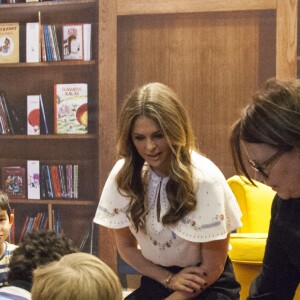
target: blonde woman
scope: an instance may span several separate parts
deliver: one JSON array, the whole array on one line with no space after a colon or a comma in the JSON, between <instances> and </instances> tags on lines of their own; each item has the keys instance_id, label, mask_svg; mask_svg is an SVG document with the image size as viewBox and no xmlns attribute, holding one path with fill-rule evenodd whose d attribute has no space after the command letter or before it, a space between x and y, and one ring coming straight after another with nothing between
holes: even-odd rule
<instances>
[{"instance_id":1,"label":"blonde woman","mask_svg":"<svg viewBox=\"0 0 300 300\"><path fill-rule=\"evenodd\" d=\"M74 253L65 255L58 261L37 268L34 273L32 292L32 300L90 300L123 300L121 285L117 276L105 263L93 255L85 253Z\"/></svg>"},{"instance_id":2,"label":"blonde woman","mask_svg":"<svg viewBox=\"0 0 300 300\"><path fill-rule=\"evenodd\" d=\"M125 299L159 300L163 298L170 299L239 299L240 286L236 281L230 260L227 255L229 236L231 231L241 226L241 213L237 203L221 171L208 159L196 151L194 136L188 116L177 96L172 89L162 83L149 83L134 90L126 100L120 114L117 142L117 150L119 157L108 178L103 191L94 221L99 224L113 229L117 247L122 258L143 275L140 287Z\"/></svg>"}]
</instances>

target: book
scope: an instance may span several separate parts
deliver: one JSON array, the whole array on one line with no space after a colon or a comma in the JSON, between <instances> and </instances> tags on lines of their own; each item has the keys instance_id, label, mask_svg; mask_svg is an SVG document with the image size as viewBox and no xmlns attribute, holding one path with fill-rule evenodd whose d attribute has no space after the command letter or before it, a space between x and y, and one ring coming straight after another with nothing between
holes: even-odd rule
<instances>
[{"instance_id":1,"label":"book","mask_svg":"<svg viewBox=\"0 0 300 300\"><path fill-rule=\"evenodd\" d=\"M28 22L30 23L26 23L26 62L39 62L40 60L40 26L39 22Z\"/></svg>"},{"instance_id":2,"label":"book","mask_svg":"<svg viewBox=\"0 0 300 300\"><path fill-rule=\"evenodd\" d=\"M88 85L85 83L73 83L71 84L56 84L54 87L54 133L61 134L86 134L88 131Z\"/></svg>"},{"instance_id":3,"label":"book","mask_svg":"<svg viewBox=\"0 0 300 300\"><path fill-rule=\"evenodd\" d=\"M83 60L84 56L84 51L83 46L84 48L83 37L83 24L64 24L62 27L63 43L62 56L64 60Z\"/></svg>"},{"instance_id":4,"label":"book","mask_svg":"<svg viewBox=\"0 0 300 300\"><path fill-rule=\"evenodd\" d=\"M78 199L78 164L74 164L76 165L73 165L73 197L74 199Z\"/></svg>"},{"instance_id":5,"label":"book","mask_svg":"<svg viewBox=\"0 0 300 300\"><path fill-rule=\"evenodd\" d=\"M13 198L26 198L26 171L24 167L16 166L5 166L7 167L2 167L2 190L7 194L10 199Z\"/></svg>"},{"instance_id":6,"label":"book","mask_svg":"<svg viewBox=\"0 0 300 300\"><path fill-rule=\"evenodd\" d=\"M84 60L86 61L90 61L91 59L91 31L92 27L90 23L86 23L84 24L83 25L83 31L84 49Z\"/></svg>"},{"instance_id":7,"label":"book","mask_svg":"<svg viewBox=\"0 0 300 300\"><path fill-rule=\"evenodd\" d=\"M40 133L40 95L27 95L27 134L30 135L39 135Z\"/></svg>"},{"instance_id":8,"label":"book","mask_svg":"<svg viewBox=\"0 0 300 300\"><path fill-rule=\"evenodd\" d=\"M58 166L56 165L51 165L50 168L52 179L54 194L55 198L62 198L61 186L59 176Z\"/></svg>"},{"instance_id":9,"label":"book","mask_svg":"<svg viewBox=\"0 0 300 300\"><path fill-rule=\"evenodd\" d=\"M42 120L41 124L43 124L43 131L45 134L49 134L48 123L47 121L45 109L41 93L39 96L40 102L40 110L42 118Z\"/></svg>"},{"instance_id":10,"label":"book","mask_svg":"<svg viewBox=\"0 0 300 300\"><path fill-rule=\"evenodd\" d=\"M40 164L38 160L28 160L27 163L27 185L28 195L28 199L40 199Z\"/></svg>"},{"instance_id":11,"label":"book","mask_svg":"<svg viewBox=\"0 0 300 300\"><path fill-rule=\"evenodd\" d=\"M4 123L7 123L7 127L4 133L9 133L14 134L14 128L11 116L11 112L8 106L8 104L6 100L6 96L4 91L1 91L0 94L0 115L2 120L2 115L4 112Z\"/></svg>"},{"instance_id":12,"label":"book","mask_svg":"<svg viewBox=\"0 0 300 300\"><path fill-rule=\"evenodd\" d=\"M19 23L0 23L0 63L18 63L19 61Z\"/></svg>"}]
</instances>

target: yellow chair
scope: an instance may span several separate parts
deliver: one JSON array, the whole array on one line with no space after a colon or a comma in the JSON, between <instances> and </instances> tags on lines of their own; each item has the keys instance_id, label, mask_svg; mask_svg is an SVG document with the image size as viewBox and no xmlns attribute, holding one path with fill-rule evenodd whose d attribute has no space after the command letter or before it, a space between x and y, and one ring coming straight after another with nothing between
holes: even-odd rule
<instances>
[{"instance_id":1,"label":"yellow chair","mask_svg":"<svg viewBox=\"0 0 300 300\"><path fill-rule=\"evenodd\" d=\"M239 176L235 175L227 180L230 187L235 195L243 214L242 219L243 226L237 230L237 232L231 234L230 243L231 248L229 252L237 278L241 285L241 300L243 300L247 298L251 282L257 276L260 271L265 248L271 213L271 204L274 197L275 193L272 189L262 183L256 182L257 187L244 182Z\"/></svg>"},{"instance_id":2,"label":"yellow chair","mask_svg":"<svg viewBox=\"0 0 300 300\"><path fill-rule=\"evenodd\" d=\"M262 264L271 214L271 207L275 192L269 187L264 184L255 181L257 187L254 186L243 181L239 176L235 175L227 180L230 187L235 195L243 214L242 219L243 226L237 230L237 232L231 234L229 255L232 261L234 269L237 279L241 285L241 300L245 300L248 295L251 283L260 272ZM296 294L294 299L300 300L300 288L298 287Z\"/></svg>"}]
</instances>

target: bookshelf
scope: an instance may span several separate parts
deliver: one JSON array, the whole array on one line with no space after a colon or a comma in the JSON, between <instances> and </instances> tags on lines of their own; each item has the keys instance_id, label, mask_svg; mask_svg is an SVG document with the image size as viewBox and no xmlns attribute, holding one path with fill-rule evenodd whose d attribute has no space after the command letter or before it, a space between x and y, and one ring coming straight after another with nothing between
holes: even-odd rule
<instances>
[{"instance_id":1,"label":"bookshelf","mask_svg":"<svg viewBox=\"0 0 300 300\"><path fill-rule=\"evenodd\" d=\"M100 88L100 72L105 71L101 65L100 43L103 47L103 39L99 38L101 29L100 22L101 6L98 0L74 0L70 1L53 1L10 4L0 4L0 23L19 22L20 26L20 63L0 64L0 88L5 91L7 100L20 118L26 129L26 96L32 94L42 94L47 117L50 134L44 134L32 136L19 134L13 135L0 135L0 167L7 166L19 166L26 167L27 160L39 160L41 164L79 164L79 182L78 199L45 199L41 200L19 199L10 199L11 205L15 210L15 230L16 242L18 242L26 216L34 216L39 212L45 212L49 217L48 228L53 229L52 212L59 213L62 227L65 234L70 237L78 247L84 238L92 222L99 199L101 189L104 179L100 180L100 176L106 173L105 165L101 166L100 157L105 153L106 164L110 164L113 155L105 142L100 144L109 132L103 129L103 124L107 124L107 119L113 121L115 117L108 114L103 117L106 107L110 105L109 100ZM62 25L68 23L92 23L92 61L69 61L26 63L26 38L26 22L38 22L38 15L40 11L42 24L55 24L57 30L58 40L61 47ZM79 134L57 135L53 133L54 84L63 83L83 83L88 83L89 104L89 122L87 134ZM97 246L92 252L98 253ZM107 80L104 74L102 81ZM101 98L104 103L99 103ZM107 110L113 112L111 108Z\"/></svg>"}]
</instances>

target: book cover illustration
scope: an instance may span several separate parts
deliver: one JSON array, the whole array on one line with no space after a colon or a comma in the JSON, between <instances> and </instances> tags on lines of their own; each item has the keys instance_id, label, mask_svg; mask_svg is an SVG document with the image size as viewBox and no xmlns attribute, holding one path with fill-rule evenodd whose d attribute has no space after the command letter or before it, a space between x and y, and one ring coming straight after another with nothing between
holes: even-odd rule
<instances>
[{"instance_id":1,"label":"book cover illustration","mask_svg":"<svg viewBox=\"0 0 300 300\"><path fill-rule=\"evenodd\" d=\"M19 61L19 23L0 23L0 63L18 63Z\"/></svg>"},{"instance_id":2,"label":"book cover illustration","mask_svg":"<svg viewBox=\"0 0 300 300\"><path fill-rule=\"evenodd\" d=\"M65 60L83 60L84 56L83 55L83 24L67 24L63 25L63 47L62 52L64 61Z\"/></svg>"},{"instance_id":3,"label":"book cover illustration","mask_svg":"<svg viewBox=\"0 0 300 300\"><path fill-rule=\"evenodd\" d=\"M58 134L86 134L88 131L88 85L85 83L75 83L73 84L56 84L54 88L54 132Z\"/></svg>"},{"instance_id":4,"label":"book cover illustration","mask_svg":"<svg viewBox=\"0 0 300 300\"><path fill-rule=\"evenodd\" d=\"M27 134L30 135L39 135L40 133L40 95L27 95Z\"/></svg>"},{"instance_id":5,"label":"book cover illustration","mask_svg":"<svg viewBox=\"0 0 300 300\"><path fill-rule=\"evenodd\" d=\"M28 160L27 163L27 179L28 195L28 199L40 199L40 164L38 160Z\"/></svg>"},{"instance_id":6,"label":"book cover illustration","mask_svg":"<svg viewBox=\"0 0 300 300\"><path fill-rule=\"evenodd\" d=\"M26 198L26 175L25 168L18 166L9 166L5 167L2 167L2 188L4 192L6 192L9 198Z\"/></svg>"}]
</instances>

